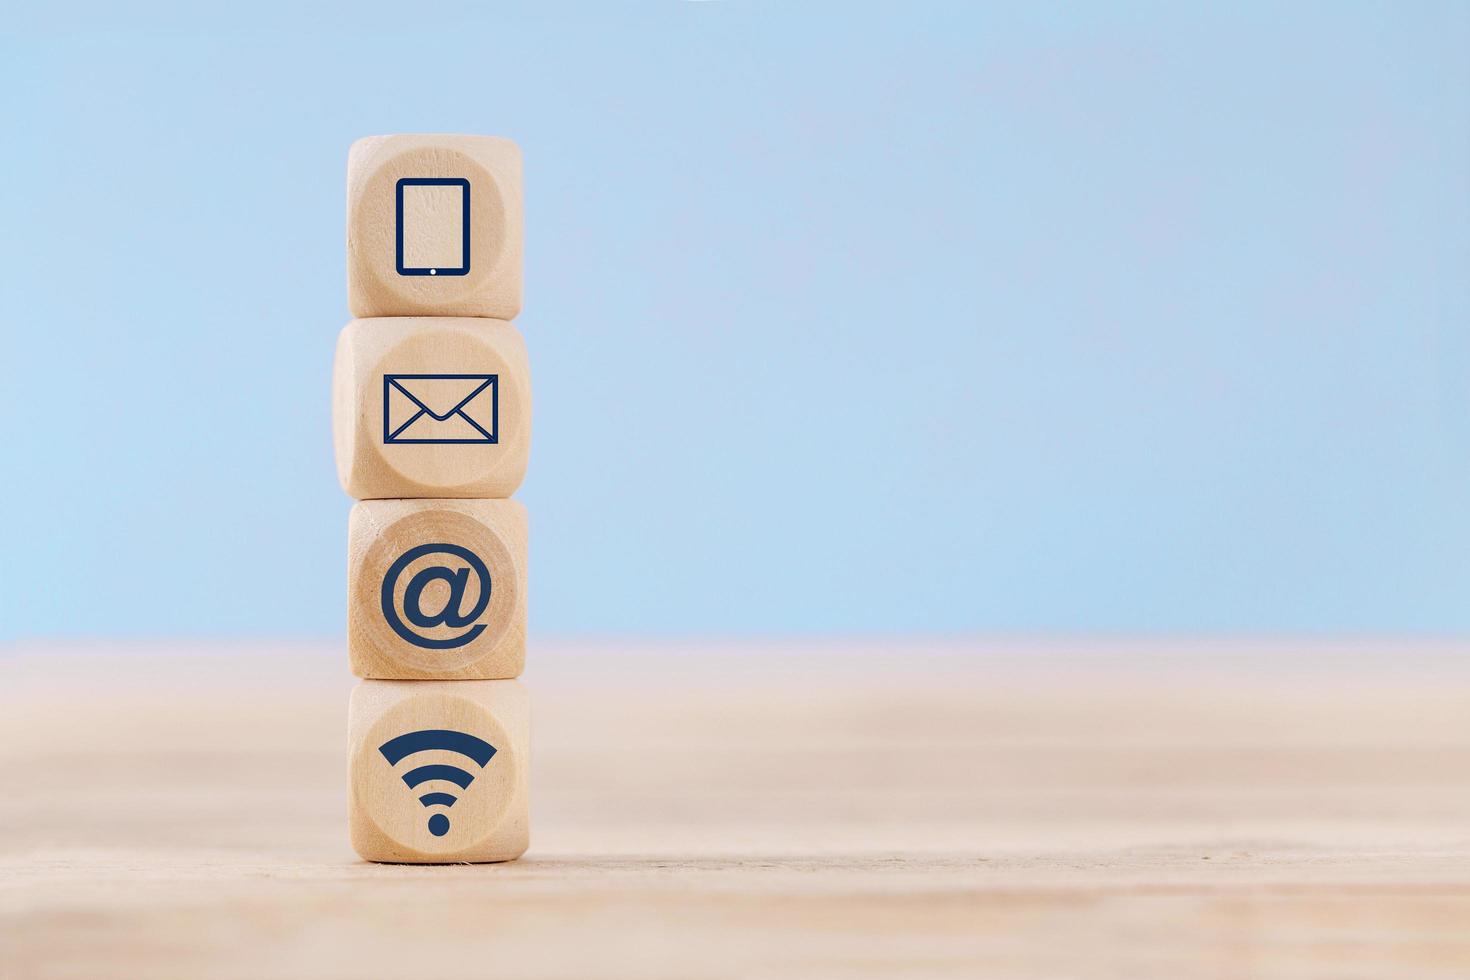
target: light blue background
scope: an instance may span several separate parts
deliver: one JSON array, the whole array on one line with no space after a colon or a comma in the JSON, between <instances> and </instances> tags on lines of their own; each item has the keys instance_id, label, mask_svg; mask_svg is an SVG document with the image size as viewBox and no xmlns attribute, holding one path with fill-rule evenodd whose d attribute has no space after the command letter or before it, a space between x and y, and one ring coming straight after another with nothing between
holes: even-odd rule
<instances>
[{"instance_id":1,"label":"light blue background","mask_svg":"<svg viewBox=\"0 0 1470 980\"><path fill-rule=\"evenodd\" d=\"M1457 631L1470 628L1470 11L1464 3L1349 5L1272 4L1202 13L1196 4L982 11L958 7L672 5L489 14L441 4L302 11L244 5L218 15L170 7L70 22L14 21L0 48L3 111L4 539L0 616L4 635L336 633L343 628L346 509L331 463L328 377L336 331L347 319L343 259L345 159L354 137L401 130L508 134L523 146L528 184L524 329L534 362L538 430L523 498L532 513L532 627L550 631Z\"/></svg>"}]
</instances>

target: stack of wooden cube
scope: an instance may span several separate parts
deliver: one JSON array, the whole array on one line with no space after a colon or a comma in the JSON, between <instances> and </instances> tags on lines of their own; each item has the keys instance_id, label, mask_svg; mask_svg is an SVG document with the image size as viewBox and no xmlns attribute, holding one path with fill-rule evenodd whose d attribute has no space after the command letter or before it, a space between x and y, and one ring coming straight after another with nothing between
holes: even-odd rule
<instances>
[{"instance_id":1,"label":"stack of wooden cube","mask_svg":"<svg viewBox=\"0 0 1470 980\"><path fill-rule=\"evenodd\" d=\"M518 681L525 659L527 517L524 506L509 498L522 482L529 455L531 399L527 351L511 320L521 310L522 184L520 150L509 140L480 136L396 135L364 138L351 147L348 165L347 259L351 321L339 336L333 382L334 438L339 477L355 503L349 522L348 641L352 670L362 679L351 697L349 725L351 842L361 857L375 861L421 863L504 861L519 857L528 846L528 698Z\"/></svg>"}]
</instances>

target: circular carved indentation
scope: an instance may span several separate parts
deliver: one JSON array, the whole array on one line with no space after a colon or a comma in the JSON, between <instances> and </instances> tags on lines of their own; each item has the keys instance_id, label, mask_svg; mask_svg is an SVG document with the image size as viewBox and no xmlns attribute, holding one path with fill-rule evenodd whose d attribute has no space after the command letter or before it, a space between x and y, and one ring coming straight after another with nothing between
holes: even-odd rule
<instances>
[{"instance_id":1,"label":"circular carved indentation","mask_svg":"<svg viewBox=\"0 0 1470 980\"><path fill-rule=\"evenodd\" d=\"M395 474L433 494L465 488L497 491L487 494L469 492L466 496L500 496L520 481L517 469L524 466L525 393L524 380L496 347L490 336L476 337L476 329L447 327L412 331L380 357L365 377L361 417L367 427L366 441Z\"/></svg>"},{"instance_id":2,"label":"circular carved indentation","mask_svg":"<svg viewBox=\"0 0 1470 980\"><path fill-rule=\"evenodd\" d=\"M455 671L476 663L496 648L509 625L517 602L519 586L511 550L494 530L465 514L448 510L429 509L406 515L380 531L366 552L357 579L358 618L374 648L401 664L425 672Z\"/></svg>"},{"instance_id":3,"label":"circular carved indentation","mask_svg":"<svg viewBox=\"0 0 1470 980\"><path fill-rule=\"evenodd\" d=\"M500 265L506 245L506 207L504 193L493 173L466 153L439 145L407 149L387 158L368 176L354 202L348 231L358 270L369 275L373 291L417 306L461 303L483 291ZM397 264L398 234L397 209L398 181L419 178L465 179L469 184L470 218L470 252L468 273L461 275L400 275Z\"/></svg>"},{"instance_id":4,"label":"circular carved indentation","mask_svg":"<svg viewBox=\"0 0 1470 980\"><path fill-rule=\"evenodd\" d=\"M373 724L357 749L352 768L353 788L360 808L383 835L403 847L430 855L467 851L490 836L503 821L515 791L520 760L504 727L484 706L465 698L435 692L408 698L389 709Z\"/></svg>"}]
</instances>

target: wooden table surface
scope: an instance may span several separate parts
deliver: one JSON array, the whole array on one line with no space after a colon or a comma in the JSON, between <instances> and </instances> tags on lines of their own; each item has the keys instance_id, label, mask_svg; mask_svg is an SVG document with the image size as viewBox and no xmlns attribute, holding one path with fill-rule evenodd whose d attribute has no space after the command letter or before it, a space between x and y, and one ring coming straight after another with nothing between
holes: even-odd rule
<instances>
[{"instance_id":1,"label":"wooden table surface","mask_svg":"<svg viewBox=\"0 0 1470 980\"><path fill-rule=\"evenodd\" d=\"M895 639L842 642L543 642L532 649L526 682L534 705L532 849L521 862L497 866L381 867L357 861L345 839L346 655L337 644L23 646L0 654L0 976L100 978L411 977L871 977L1470 978L1470 657L1451 642L923 642Z\"/></svg>"}]
</instances>

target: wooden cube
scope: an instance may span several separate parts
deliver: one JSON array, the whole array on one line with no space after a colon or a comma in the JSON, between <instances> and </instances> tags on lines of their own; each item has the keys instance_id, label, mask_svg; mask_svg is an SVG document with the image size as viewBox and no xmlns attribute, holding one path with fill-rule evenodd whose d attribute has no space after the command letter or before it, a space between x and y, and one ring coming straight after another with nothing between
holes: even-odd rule
<instances>
[{"instance_id":1,"label":"wooden cube","mask_svg":"<svg viewBox=\"0 0 1470 980\"><path fill-rule=\"evenodd\" d=\"M528 355L520 333L506 321L482 318L377 318L351 321L339 335L333 381L334 440L339 478L348 495L358 498L508 497L520 486L528 462L531 431L531 396Z\"/></svg>"},{"instance_id":2,"label":"wooden cube","mask_svg":"<svg viewBox=\"0 0 1470 980\"><path fill-rule=\"evenodd\" d=\"M528 847L528 778L529 706L526 690L515 680L471 682L362 681L352 694L349 715L349 780L351 839L355 851L369 861L404 863L492 862L514 860Z\"/></svg>"},{"instance_id":3,"label":"wooden cube","mask_svg":"<svg viewBox=\"0 0 1470 980\"><path fill-rule=\"evenodd\" d=\"M349 523L348 604L348 646L352 671L362 678L472 680L515 678L523 671L525 655L527 522L525 507L515 500L373 500L354 504Z\"/></svg>"},{"instance_id":4,"label":"wooden cube","mask_svg":"<svg viewBox=\"0 0 1470 980\"><path fill-rule=\"evenodd\" d=\"M519 148L509 140L484 136L446 135L395 135L367 137L354 143L349 152L347 242L349 307L355 317L408 316L479 316L512 319L520 312L522 269L522 166Z\"/></svg>"}]
</instances>

